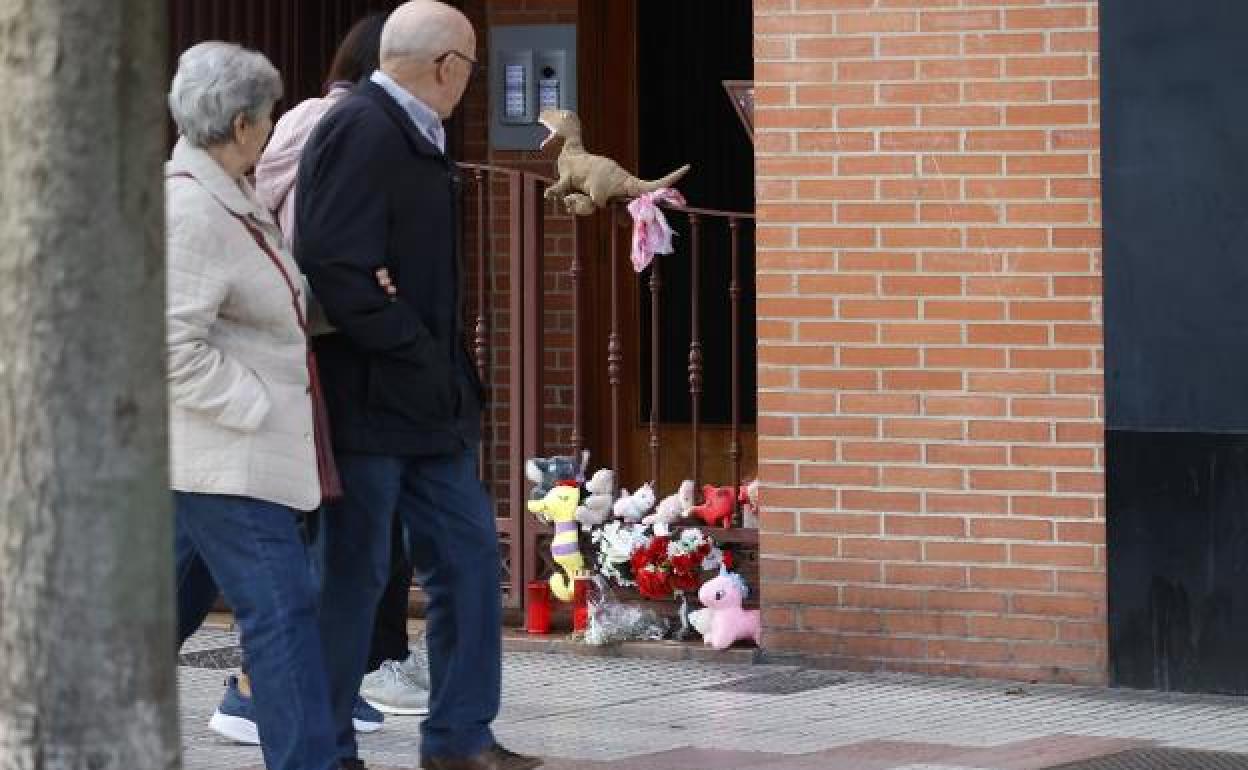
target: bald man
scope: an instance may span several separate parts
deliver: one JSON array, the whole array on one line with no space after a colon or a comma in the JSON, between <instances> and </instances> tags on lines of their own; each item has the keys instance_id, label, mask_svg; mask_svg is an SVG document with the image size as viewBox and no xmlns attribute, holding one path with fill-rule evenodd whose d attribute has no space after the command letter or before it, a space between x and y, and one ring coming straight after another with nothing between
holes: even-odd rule
<instances>
[{"instance_id":1,"label":"bald man","mask_svg":"<svg viewBox=\"0 0 1248 770\"><path fill-rule=\"evenodd\" d=\"M416 574L429 600L426 617L430 684L429 715L422 724L421 767L427 770L531 770L542 761L507 751L496 743L490 727L499 710L501 671L500 563L493 506L477 476L483 389L467 351L461 314L458 173L446 154L443 121L455 110L476 67L474 28L460 12L435 0L414 0L395 9L382 30L380 68L321 121L303 152L297 183L296 254L336 333L318 338L316 348L345 496L322 515L319 549L323 564L322 629L342 767L360 769L350 712L365 669L376 606L388 580L393 514L401 515L408 529ZM379 268L387 268L398 295L389 298L374 278Z\"/></svg>"}]
</instances>

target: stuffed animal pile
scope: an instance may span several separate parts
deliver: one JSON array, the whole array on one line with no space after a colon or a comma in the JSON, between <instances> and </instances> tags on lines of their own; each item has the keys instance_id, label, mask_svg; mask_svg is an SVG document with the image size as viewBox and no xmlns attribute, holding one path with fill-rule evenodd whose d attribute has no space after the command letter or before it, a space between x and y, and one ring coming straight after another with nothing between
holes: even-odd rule
<instances>
[{"instance_id":1,"label":"stuffed animal pile","mask_svg":"<svg viewBox=\"0 0 1248 770\"><path fill-rule=\"evenodd\" d=\"M631 560L634 569L643 569L636 560L637 548L648 549L644 570L695 570L680 573L698 583L696 563L703 558L695 555L694 568L676 560L681 548L651 557L652 545L671 543L673 548L690 537L706 543L709 534L688 525L687 521L713 528L727 528L735 525L738 510L745 526L758 527L758 480L737 487L703 484L700 504L693 480L683 480L675 491L659 499L653 482L646 482L632 491L618 487L615 470L601 467L586 478L590 453L584 452L579 456L534 457L525 462L525 475L532 484L527 507L538 519L555 527L550 552L557 569L548 582L554 597L566 602L574 598L574 580L601 571L600 579L616 580L622 586L638 585L624 580ZM761 641L760 612L741 608L749 590L741 576L727 571L732 553L722 552L709 540L716 556L702 566L701 570L721 569L720 575L702 584L697 594L705 609L687 613L688 622L712 648L723 649L740 640ZM581 551L581 531L594 542L596 566L587 572L586 560ZM685 588L676 588L684 616ZM604 542L612 554L605 559Z\"/></svg>"}]
</instances>

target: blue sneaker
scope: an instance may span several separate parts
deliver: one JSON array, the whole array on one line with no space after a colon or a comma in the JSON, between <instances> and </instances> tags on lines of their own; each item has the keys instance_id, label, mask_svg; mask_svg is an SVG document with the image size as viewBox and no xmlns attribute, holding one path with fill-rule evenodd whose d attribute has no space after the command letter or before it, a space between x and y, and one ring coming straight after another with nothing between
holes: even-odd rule
<instances>
[{"instance_id":1,"label":"blue sneaker","mask_svg":"<svg viewBox=\"0 0 1248 770\"><path fill-rule=\"evenodd\" d=\"M227 688L221 703L209 721L209 727L219 735L235 743L249 745L260 745L258 730L255 721L253 699L242 694L237 676L229 676L225 683ZM361 698L357 697L352 713L354 730L361 733L372 733L381 729L384 721L383 714L370 706Z\"/></svg>"},{"instance_id":2,"label":"blue sneaker","mask_svg":"<svg viewBox=\"0 0 1248 770\"><path fill-rule=\"evenodd\" d=\"M352 714L353 726L358 733L372 733L381 729L384 721L384 715L365 701L362 697L357 695Z\"/></svg>"},{"instance_id":3,"label":"blue sneaker","mask_svg":"<svg viewBox=\"0 0 1248 770\"><path fill-rule=\"evenodd\" d=\"M251 698L243 695L239 687L238 677L231 675L226 680L226 691L221 702L209 721L209 728L221 736L235 743L249 745L259 745L258 731L255 721L254 706Z\"/></svg>"}]
</instances>

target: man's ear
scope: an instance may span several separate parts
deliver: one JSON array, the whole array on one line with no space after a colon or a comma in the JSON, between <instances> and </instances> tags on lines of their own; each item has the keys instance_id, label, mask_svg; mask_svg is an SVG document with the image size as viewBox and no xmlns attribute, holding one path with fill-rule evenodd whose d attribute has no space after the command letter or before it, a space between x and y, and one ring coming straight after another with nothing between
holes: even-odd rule
<instances>
[{"instance_id":1,"label":"man's ear","mask_svg":"<svg viewBox=\"0 0 1248 770\"><path fill-rule=\"evenodd\" d=\"M435 79L440 85L448 82L450 78L446 73L448 67L452 66L454 57L447 56L435 63Z\"/></svg>"}]
</instances>

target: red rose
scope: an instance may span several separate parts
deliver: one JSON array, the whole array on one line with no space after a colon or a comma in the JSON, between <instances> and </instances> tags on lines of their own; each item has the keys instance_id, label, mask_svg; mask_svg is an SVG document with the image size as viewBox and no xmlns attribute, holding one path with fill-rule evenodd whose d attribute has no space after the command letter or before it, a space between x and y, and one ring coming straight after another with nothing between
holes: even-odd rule
<instances>
[{"instance_id":1,"label":"red rose","mask_svg":"<svg viewBox=\"0 0 1248 770\"><path fill-rule=\"evenodd\" d=\"M671 566L674 572L687 575L696 571L696 570L701 563L702 559L695 554L689 553L681 553L671 557Z\"/></svg>"},{"instance_id":2,"label":"red rose","mask_svg":"<svg viewBox=\"0 0 1248 770\"><path fill-rule=\"evenodd\" d=\"M657 536L652 538L647 548L649 562L656 565L660 565L667 561L667 557L669 542L669 538Z\"/></svg>"},{"instance_id":3,"label":"red rose","mask_svg":"<svg viewBox=\"0 0 1248 770\"><path fill-rule=\"evenodd\" d=\"M630 558L630 564L634 573L639 573L649 564L647 549L639 549L634 552Z\"/></svg>"},{"instance_id":4,"label":"red rose","mask_svg":"<svg viewBox=\"0 0 1248 770\"><path fill-rule=\"evenodd\" d=\"M673 591L670 576L662 570L647 568L637 572L636 579L639 593L646 598L655 599L662 599L671 598Z\"/></svg>"},{"instance_id":5,"label":"red rose","mask_svg":"<svg viewBox=\"0 0 1248 770\"><path fill-rule=\"evenodd\" d=\"M697 591L700 587L700 580L696 574L674 574L671 581L673 590L692 593Z\"/></svg>"}]
</instances>

